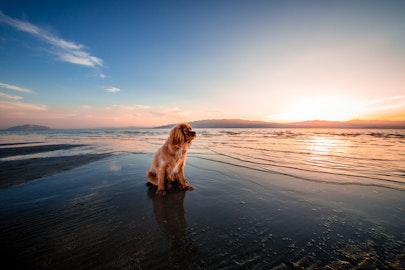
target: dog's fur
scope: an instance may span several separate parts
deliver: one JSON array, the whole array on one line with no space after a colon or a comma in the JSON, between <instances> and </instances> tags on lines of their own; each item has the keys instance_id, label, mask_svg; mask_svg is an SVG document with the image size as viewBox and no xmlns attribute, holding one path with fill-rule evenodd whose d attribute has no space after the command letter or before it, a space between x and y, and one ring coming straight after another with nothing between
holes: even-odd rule
<instances>
[{"instance_id":1,"label":"dog's fur","mask_svg":"<svg viewBox=\"0 0 405 270\"><path fill-rule=\"evenodd\" d=\"M196 137L196 133L192 129L190 125L186 123L178 124L170 131L169 137L166 141L163 146L158 149L152 162L150 169L147 173L148 182L158 187L156 194L164 196L166 193L166 189L171 189L172 183L178 181L182 189L192 190L195 188L189 185L184 175L184 170L187 152L188 149L192 141Z\"/></svg>"}]
</instances>

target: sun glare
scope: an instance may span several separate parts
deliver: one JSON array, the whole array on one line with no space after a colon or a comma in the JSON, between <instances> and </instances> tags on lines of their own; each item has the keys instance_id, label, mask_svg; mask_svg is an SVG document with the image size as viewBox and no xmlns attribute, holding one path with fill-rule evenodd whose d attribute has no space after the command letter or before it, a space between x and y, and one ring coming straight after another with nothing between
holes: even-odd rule
<instances>
[{"instance_id":1,"label":"sun glare","mask_svg":"<svg viewBox=\"0 0 405 270\"><path fill-rule=\"evenodd\" d=\"M338 97L326 96L328 97L316 97L298 101L291 107L285 111L277 115L277 119L284 121L296 121L317 120L340 121L344 121L349 120L355 118L357 113L358 113L358 109L355 105L355 103L347 99L342 98Z\"/></svg>"}]
</instances>

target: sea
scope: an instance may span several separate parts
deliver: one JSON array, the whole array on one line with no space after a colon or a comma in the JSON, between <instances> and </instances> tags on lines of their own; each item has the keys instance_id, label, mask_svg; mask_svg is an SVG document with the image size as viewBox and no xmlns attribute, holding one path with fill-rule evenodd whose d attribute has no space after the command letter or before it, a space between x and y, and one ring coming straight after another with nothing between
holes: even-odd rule
<instances>
[{"instance_id":1,"label":"sea","mask_svg":"<svg viewBox=\"0 0 405 270\"><path fill-rule=\"evenodd\" d=\"M0 132L0 176L4 177L9 170L16 180L31 171L46 170L52 173L0 188L0 252L4 258L0 263L1 269L285 269L405 269L405 129L196 129L197 135L188 152L185 174L189 183L195 187L193 191L169 190L164 198L155 194L156 187L146 184L146 172L156 151L168 137L169 129L128 129L53 130L39 131ZM65 161L77 158L79 165L67 169L62 166ZM95 154L103 158L94 161L79 163ZM47 167L63 167L51 170Z\"/></svg>"},{"instance_id":2,"label":"sea","mask_svg":"<svg viewBox=\"0 0 405 270\"><path fill-rule=\"evenodd\" d=\"M188 155L204 159L260 171L292 176L307 181L324 183L345 184L383 187L400 190L405 190L405 129L247 129L226 129L216 128L214 129L196 129L197 138L193 143ZM0 161L83 154L114 153L153 153L164 142L168 135L170 129L134 129L85 129L30 131L0 131L0 150L13 144L13 147L46 144L79 144L84 146L76 148L1 158Z\"/></svg>"}]
</instances>

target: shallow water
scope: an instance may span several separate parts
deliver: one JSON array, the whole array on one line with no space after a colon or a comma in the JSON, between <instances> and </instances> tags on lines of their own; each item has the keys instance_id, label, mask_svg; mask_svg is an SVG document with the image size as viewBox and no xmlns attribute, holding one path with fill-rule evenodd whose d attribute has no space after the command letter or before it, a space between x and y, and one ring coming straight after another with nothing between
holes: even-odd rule
<instances>
[{"instance_id":1,"label":"shallow water","mask_svg":"<svg viewBox=\"0 0 405 270\"><path fill-rule=\"evenodd\" d=\"M266 172L284 174L311 181L344 184L373 185L405 190L405 130L397 129L393 130L387 129L375 130L359 129L207 129L197 130L198 138L193 143L190 154L196 157L248 168ZM112 152L117 153L153 153L163 142L167 138L168 130L164 129L101 129L97 130L64 130L13 132L0 132L0 149L9 147L9 143L25 143L14 146L26 147L31 145L52 144L83 144L83 147L75 147L70 151L64 150L26 155L17 155L5 157L0 156L0 161L55 156ZM26 144L31 142L36 144Z\"/></svg>"},{"instance_id":2,"label":"shallow water","mask_svg":"<svg viewBox=\"0 0 405 270\"><path fill-rule=\"evenodd\" d=\"M34 144L85 144L85 146L43 153L6 157L6 160L71 155L95 153L114 153L110 157L87 165L20 185L0 190L0 221L2 265L10 269L212 269L323 269L327 267L334 269L405 269L405 247L404 138L402 130L345 130L210 129L197 131L198 137L191 147L187 161L186 175L190 183L197 188L193 191L171 191L163 198L154 196L155 188L146 186L145 172L149 166L154 152L167 136L167 130L56 131L24 135L2 134L0 144L15 142L37 142Z\"/></svg>"},{"instance_id":3,"label":"shallow water","mask_svg":"<svg viewBox=\"0 0 405 270\"><path fill-rule=\"evenodd\" d=\"M284 174L316 182L320 181L345 184L350 183L362 185L375 185L405 190L405 130L364 130L330 129L321 130L313 129L297 129L289 130L267 129L241 129L239 130L216 130L202 131L203 135L209 137L204 142L207 150L220 157L220 161L263 171Z\"/></svg>"}]
</instances>

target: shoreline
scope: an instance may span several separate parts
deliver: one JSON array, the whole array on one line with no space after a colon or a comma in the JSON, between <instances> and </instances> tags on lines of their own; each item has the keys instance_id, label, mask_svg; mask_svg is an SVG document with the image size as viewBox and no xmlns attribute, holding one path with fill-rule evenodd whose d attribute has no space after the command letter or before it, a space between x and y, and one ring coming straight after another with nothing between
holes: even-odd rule
<instances>
[{"instance_id":1,"label":"shoreline","mask_svg":"<svg viewBox=\"0 0 405 270\"><path fill-rule=\"evenodd\" d=\"M3 171L0 175L0 188L6 188L26 183L38 179L50 176L82 166L112 156L109 152L105 154L94 154L78 155L58 157L36 158L20 160L0 161L0 171Z\"/></svg>"},{"instance_id":2,"label":"shoreline","mask_svg":"<svg viewBox=\"0 0 405 270\"><path fill-rule=\"evenodd\" d=\"M403 228L405 224L405 192L372 186L349 186L301 181L289 176L254 170L218 162L215 157L211 160L201 159L199 155L192 154L188 157L185 174L190 184L197 188L192 191L169 190L166 197L155 196L156 187L146 186L147 180L145 174L153 157L152 153L109 153L103 154L69 156L7 161L16 163L15 176L41 171L49 173L35 181L0 189L0 227L5 265L11 265L11 269L37 268L50 269L98 269L102 268L157 269L167 268L196 269L240 268L273 269L314 268L357 269L362 268L405 269L405 250ZM8 170L10 163L0 171Z\"/></svg>"},{"instance_id":3,"label":"shoreline","mask_svg":"<svg viewBox=\"0 0 405 270\"><path fill-rule=\"evenodd\" d=\"M11 156L25 155L41 153L50 152L60 150L66 150L78 147L82 147L87 145L81 144L50 144L40 145L24 146L20 146L18 145L32 144L36 144L34 143L16 143L12 144L4 144L7 145L14 145L19 147L12 147L0 148L0 158L13 157Z\"/></svg>"},{"instance_id":4,"label":"shoreline","mask_svg":"<svg viewBox=\"0 0 405 270\"><path fill-rule=\"evenodd\" d=\"M14 160L0 160L0 189L22 184L38 179L60 173L64 171L68 171L81 166L112 156L112 153L104 153L100 154L84 154L64 156L31 158ZM4 158L16 156L22 156L49 152L61 150L68 150L74 148L87 146L83 144L52 144L48 145L18 146L20 145L31 144L29 143L18 143L6 145L15 145L19 147L0 148L0 158Z\"/></svg>"}]
</instances>

